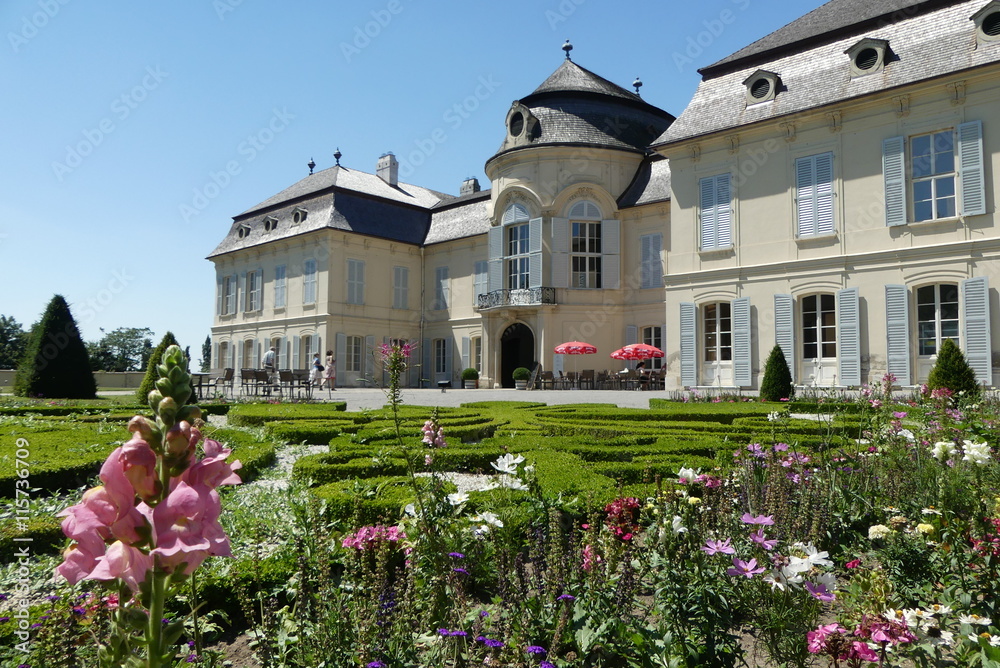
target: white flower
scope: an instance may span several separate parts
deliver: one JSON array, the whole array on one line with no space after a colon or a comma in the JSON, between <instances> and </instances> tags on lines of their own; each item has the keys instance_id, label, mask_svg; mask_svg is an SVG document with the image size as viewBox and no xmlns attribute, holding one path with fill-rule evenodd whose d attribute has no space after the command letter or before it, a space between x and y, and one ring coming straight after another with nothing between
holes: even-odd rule
<instances>
[{"instance_id":1,"label":"white flower","mask_svg":"<svg viewBox=\"0 0 1000 668\"><path fill-rule=\"evenodd\" d=\"M692 481L697 477L698 473L696 470L687 467L683 467L678 470L678 478L683 479L687 481Z\"/></svg>"},{"instance_id":2,"label":"white flower","mask_svg":"<svg viewBox=\"0 0 1000 668\"><path fill-rule=\"evenodd\" d=\"M815 546L810 543L803 543L799 542L794 544L792 548L801 550L806 556L805 558L811 566L833 566L833 562L827 558L829 556L827 551L820 552Z\"/></svg>"},{"instance_id":3,"label":"white flower","mask_svg":"<svg viewBox=\"0 0 1000 668\"><path fill-rule=\"evenodd\" d=\"M501 473L512 474L516 474L517 470L517 465L524 461L524 457L520 455L514 455L507 453L500 456L496 461L491 463L491 466Z\"/></svg>"},{"instance_id":4,"label":"white flower","mask_svg":"<svg viewBox=\"0 0 1000 668\"><path fill-rule=\"evenodd\" d=\"M508 488L514 490L529 490L528 486L519 479L511 475L501 475L499 478L498 487Z\"/></svg>"},{"instance_id":5,"label":"white flower","mask_svg":"<svg viewBox=\"0 0 1000 668\"><path fill-rule=\"evenodd\" d=\"M837 579L834 573L830 572L824 572L817 575L814 579L818 584L825 586L827 590L832 591L836 590L838 587Z\"/></svg>"},{"instance_id":6,"label":"white flower","mask_svg":"<svg viewBox=\"0 0 1000 668\"><path fill-rule=\"evenodd\" d=\"M416 517L417 513L414 504L410 503L405 506L404 511L408 516Z\"/></svg>"},{"instance_id":7,"label":"white flower","mask_svg":"<svg viewBox=\"0 0 1000 668\"><path fill-rule=\"evenodd\" d=\"M899 435L908 441L912 442L916 440L914 435L912 431L908 429L903 429L899 431Z\"/></svg>"},{"instance_id":8,"label":"white flower","mask_svg":"<svg viewBox=\"0 0 1000 668\"><path fill-rule=\"evenodd\" d=\"M936 515L941 516L942 512L932 507L929 508L923 508L920 512L924 515Z\"/></svg>"},{"instance_id":9,"label":"white flower","mask_svg":"<svg viewBox=\"0 0 1000 668\"><path fill-rule=\"evenodd\" d=\"M1000 635L992 635L989 640L989 644L994 647L1000 647Z\"/></svg>"},{"instance_id":10,"label":"white flower","mask_svg":"<svg viewBox=\"0 0 1000 668\"><path fill-rule=\"evenodd\" d=\"M524 467L524 472L529 474L534 472L535 471L535 467L533 464L529 464Z\"/></svg>"},{"instance_id":11,"label":"white flower","mask_svg":"<svg viewBox=\"0 0 1000 668\"><path fill-rule=\"evenodd\" d=\"M931 448L931 455L940 461L942 461L953 458L959 452L952 441L942 441L934 444Z\"/></svg>"},{"instance_id":12,"label":"white flower","mask_svg":"<svg viewBox=\"0 0 1000 668\"><path fill-rule=\"evenodd\" d=\"M773 422L777 421L781 419L781 414L776 411L767 414L767 419L769 422Z\"/></svg>"},{"instance_id":13,"label":"white flower","mask_svg":"<svg viewBox=\"0 0 1000 668\"><path fill-rule=\"evenodd\" d=\"M869 540L875 540L884 538L892 533L892 530L884 525L878 524L870 527L868 531L868 536Z\"/></svg>"},{"instance_id":14,"label":"white flower","mask_svg":"<svg viewBox=\"0 0 1000 668\"><path fill-rule=\"evenodd\" d=\"M672 521L672 529L675 534L679 534L687 531L686 527L682 526L682 518L678 515L674 515Z\"/></svg>"},{"instance_id":15,"label":"white flower","mask_svg":"<svg viewBox=\"0 0 1000 668\"><path fill-rule=\"evenodd\" d=\"M983 617L973 613L965 615L960 615L959 619L960 623L964 624L988 626L993 622L989 617Z\"/></svg>"},{"instance_id":16,"label":"white flower","mask_svg":"<svg viewBox=\"0 0 1000 668\"><path fill-rule=\"evenodd\" d=\"M812 569L812 565L809 559L795 556L790 556L788 565L783 567L782 572L789 576L798 576L802 573L808 572Z\"/></svg>"},{"instance_id":17,"label":"white flower","mask_svg":"<svg viewBox=\"0 0 1000 668\"><path fill-rule=\"evenodd\" d=\"M447 497L448 502L453 506L457 506L463 504L467 502L469 498L467 493L461 492L450 494Z\"/></svg>"},{"instance_id":18,"label":"white flower","mask_svg":"<svg viewBox=\"0 0 1000 668\"><path fill-rule=\"evenodd\" d=\"M988 443L974 443L968 440L964 440L964 452L963 461L969 461L980 466L988 464L991 459L990 449Z\"/></svg>"},{"instance_id":19,"label":"white flower","mask_svg":"<svg viewBox=\"0 0 1000 668\"><path fill-rule=\"evenodd\" d=\"M497 515L491 512L485 511L475 516L471 519L475 522L484 522L485 524L494 526L502 529L504 525Z\"/></svg>"}]
</instances>

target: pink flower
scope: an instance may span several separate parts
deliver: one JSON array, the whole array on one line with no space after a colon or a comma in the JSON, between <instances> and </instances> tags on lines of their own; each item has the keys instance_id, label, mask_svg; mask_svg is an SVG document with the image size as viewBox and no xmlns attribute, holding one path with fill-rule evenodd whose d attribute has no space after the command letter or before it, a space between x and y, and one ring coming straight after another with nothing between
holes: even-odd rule
<instances>
[{"instance_id":1,"label":"pink flower","mask_svg":"<svg viewBox=\"0 0 1000 668\"><path fill-rule=\"evenodd\" d=\"M97 565L89 575L89 579L105 580L121 579L134 592L138 592L141 584L146 578L153 565L152 557L138 549L117 540L108 549Z\"/></svg>"},{"instance_id":2,"label":"pink flower","mask_svg":"<svg viewBox=\"0 0 1000 668\"><path fill-rule=\"evenodd\" d=\"M881 661L878 655L874 650L869 647L867 643L860 641L853 641L851 644L851 649L846 658L851 659L855 658L874 663Z\"/></svg>"},{"instance_id":3,"label":"pink flower","mask_svg":"<svg viewBox=\"0 0 1000 668\"><path fill-rule=\"evenodd\" d=\"M183 573L190 574L209 556L231 556L228 538L218 522L221 511L221 504L217 491L204 485L192 486L182 480L163 501L151 509L143 504L142 511L149 518L154 529L156 546L152 553L158 564L168 570L173 570L182 564L186 564Z\"/></svg>"},{"instance_id":4,"label":"pink flower","mask_svg":"<svg viewBox=\"0 0 1000 668\"><path fill-rule=\"evenodd\" d=\"M587 544L583 549L583 558L582 569L590 573L594 567L602 563L603 561L602 557L593 549L592 545Z\"/></svg>"},{"instance_id":5,"label":"pink flower","mask_svg":"<svg viewBox=\"0 0 1000 668\"><path fill-rule=\"evenodd\" d=\"M746 524L757 525L767 525L769 526L774 524L773 516L763 516L765 515L754 516L749 513L744 513L741 518L741 521Z\"/></svg>"},{"instance_id":6,"label":"pink flower","mask_svg":"<svg viewBox=\"0 0 1000 668\"><path fill-rule=\"evenodd\" d=\"M731 545L731 539L727 538L725 541L711 540L707 540L705 545L700 548L703 551L709 556L721 553L730 555L735 553L735 549Z\"/></svg>"},{"instance_id":7,"label":"pink flower","mask_svg":"<svg viewBox=\"0 0 1000 668\"><path fill-rule=\"evenodd\" d=\"M810 653L819 654L828 652L826 641L830 635L846 633L846 630L837 623L822 625L815 630L807 633L807 648Z\"/></svg>"},{"instance_id":8,"label":"pink flower","mask_svg":"<svg viewBox=\"0 0 1000 668\"><path fill-rule=\"evenodd\" d=\"M747 562L734 557L733 560L734 568L727 569L727 573L732 576L742 576L750 578L765 571L765 567L757 567L757 561L754 557Z\"/></svg>"},{"instance_id":9,"label":"pink flower","mask_svg":"<svg viewBox=\"0 0 1000 668\"><path fill-rule=\"evenodd\" d=\"M824 584L806 581L804 585L811 595L818 600L826 602L834 601L836 597L833 593L829 591Z\"/></svg>"},{"instance_id":10,"label":"pink flower","mask_svg":"<svg viewBox=\"0 0 1000 668\"><path fill-rule=\"evenodd\" d=\"M205 439L203 446L205 456L201 460L196 461L179 476L173 483L174 488L181 482L185 482L193 487L203 486L213 489L221 485L235 485L243 482L234 471L239 469L243 466L239 460L229 463L224 460L231 454L231 449L222 447L220 443L212 439Z\"/></svg>"},{"instance_id":11,"label":"pink flower","mask_svg":"<svg viewBox=\"0 0 1000 668\"><path fill-rule=\"evenodd\" d=\"M762 526L750 534L750 539L764 549L770 551L774 549L778 543L778 539L767 540Z\"/></svg>"},{"instance_id":12,"label":"pink flower","mask_svg":"<svg viewBox=\"0 0 1000 668\"><path fill-rule=\"evenodd\" d=\"M104 556L106 547L104 541L95 534L91 533L83 536L77 541L69 546L63 553L63 561L56 569L56 573L64 578L71 584L75 584L88 577L96 566L99 559Z\"/></svg>"},{"instance_id":13,"label":"pink flower","mask_svg":"<svg viewBox=\"0 0 1000 668\"><path fill-rule=\"evenodd\" d=\"M861 559L855 559L845 563L844 567L847 569L855 569L861 566Z\"/></svg>"},{"instance_id":14,"label":"pink flower","mask_svg":"<svg viewBox=\"0 0 1000 668\"><path fill-rule=\"evenodd\" d=\"M149 501L156 497L160 491L160 484L157 473L157 460L156 455L146 441L138 437L134 438L124 443L120 450L119 460L122 466L122 471L131 484L137 494L144 500Z\"/></svg>"}]
</instances>

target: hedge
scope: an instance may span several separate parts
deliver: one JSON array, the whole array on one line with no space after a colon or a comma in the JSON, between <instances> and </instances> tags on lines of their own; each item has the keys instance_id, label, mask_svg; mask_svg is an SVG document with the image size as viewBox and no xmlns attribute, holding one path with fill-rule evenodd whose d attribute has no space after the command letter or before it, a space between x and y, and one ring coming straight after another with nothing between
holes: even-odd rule
<instances>
[{"instance_id":1,"label":"hedge","mask_svg":"<svg viewBox=\"0 0 1000 668\"><path fill-rule=\"evenodd\" d=\"M257 478L260 474L274 463L276 456L276 447L274 443L269 441L262 441L252 434L240 430L227 428L205 429L205 437L213 439L232 449L232 454L227 458L229 462L239 460L243 466L237 472L243 482L248 482Z\"/></svg>"},{"instance_id":2,"label":"hedge","mask_svg":"<svg viewBox=\"0 0 1000 668\"><path fill-rule=\"evenodd\" d=\"M18 550L28 546L31 554L51 553L60 551L66 543L66 538L61 529L61 518L52 517L33 517L20 522L15 519L6 519L0 520L0 563L6 563L14 561ZM18 541L14 539L30 539L30 541Z\"/></svg>"},{"instance_id":3,"label":"hedge","mask_svg":"<svg viewBox=\"0 0 1000 668\"><path fill-rule=\"evenodd\" d=\"M228 416L230 423L237 426L261 426L267 422L275 420L300 419L328 419L334 414L346 411L346 402L328 402L320 404L293 404L283 403L277 404L263 403L241 404L233 406L229 409Z\"/></svg>"},{"instance_id":4,"label":"hedge","mask_svg":"<svg viewBox=\"0 0 1000 668\"><path fill-rule=\"evenodd\" d=\"M395 524L399 519L403 508L415 499L409 476L378 476L362 480L347 480L329 483L315 488L311 491L326 504L326 513L329 518L351 519L353 527L381 523ZM449 493L455 490L454 484L446 483L445 492ZM420 479L425 484L429 484L429 479Z\"/></svg>"}]
</instances>

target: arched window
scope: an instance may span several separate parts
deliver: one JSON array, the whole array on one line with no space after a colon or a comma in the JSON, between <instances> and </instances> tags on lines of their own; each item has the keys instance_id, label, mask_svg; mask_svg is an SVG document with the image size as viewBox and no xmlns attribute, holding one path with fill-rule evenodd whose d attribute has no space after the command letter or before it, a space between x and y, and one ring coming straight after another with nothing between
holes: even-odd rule
<instances>
[{"instance_id":1,"label":"arched window","mask_svg":"<svg viewBox=\"0 0 1000 668\"><path fill-rule=\"evenodd\" d=\"M505 274L506 278L505 285L506 290L514 290L525 289L529 287L529 226L530 214L525 206L516 203L508 206L503 216L504 236Z\"/></svg>"},{"instance_id":2,"label":"arched window","mask_svg":"<svg viewBox=\"0 0 1000 668\"><path fill-rule=\"evenodd\" d=\"M572 206L569 213L571 236L570 260L571 264L571 288L602 288L602 212L597 205L587 200L581 200Z\"/></svg>"}]
</instances>

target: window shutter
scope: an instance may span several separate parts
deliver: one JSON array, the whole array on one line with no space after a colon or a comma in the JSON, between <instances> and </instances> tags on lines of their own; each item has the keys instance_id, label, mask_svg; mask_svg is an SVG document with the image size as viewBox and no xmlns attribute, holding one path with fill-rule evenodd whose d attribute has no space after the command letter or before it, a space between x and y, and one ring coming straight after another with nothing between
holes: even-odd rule
<instances>
[{"instance_id":1,"label":"window shutter","mask_svg":"<svg viewBox=\"0 0 1000 668\"><path fill-rule=\"evenodd\" d=\"M832 234L834 230L834 209L833 202L834 198L833 183L833 153L826 153L815 156L815 170L816 234Z\"/></svg>"},{"instance_id":2,"label":"window shutter","mask_svg":"<svg viewBox=\"0 0 1000 668\"><path fill-rule=\"evenodd\" d=\"M749 297L743 297L732 301L732 332L734 383L740 387L748 387L752 385L751 317Z\"/></svg>"},{"instance_id":3,"label":"window shutter","mask_svg":"<svg viewBox=\"0 0 1000 668\"><path fill-rule=\"evenodd\" d=\"M238 274L235 273L230 276L230 290L227 296L228 307L227 314L234 314L237 312L238 298L238 288L239 278Z\"/></svg>"},{"instance_id":4,"label":"window shutter","mask_svg":"<svg viewBox=\"0 0 1000 668\"><path fill-rule=\"evenodd\" d=\"M569 284L569 222L567 218L552 218L551 269L551 286L558 288L567 288Z\"/></svg>"},{"instance_id":5,"label":"window shutter","mask_svg":"<svg viewBox=\"0 0 1000 668\"><path fill-rule=\"evenodd\" d=\"M815 159L815 155L797 159L795 164L796 180L796 205L798 220L798 237L804 237L814 235L817 229L816 220Z\"/></svg>"},{"instance_id":6,"label":"window shutter","mask_svg":"<svg viewBox=\"0 0 1000 668\"><path fill-rule=\"evenodd\" d=\"M716 215L716 200L715 177L700 179L700 250L708 250L715 247L717 222Z\"/></svg>"},{"instance_id":7,"label":"window shutter","mask_svg":"<svg viewBox=\"0 0 1000 668\"><path fill-rule=\"evenodd\" d=\"M470 368L472 366L470 358L470 337L462 337L461 341L462 369Z\"/></svg>"},{"instance_id":8,"label":"window shutter","mask_svg":"<svg viewBox=\"0 0 1000 668\"><path fill-rule=\"evenodd\" d=\"M280 369L287 368L287 351L285 350L286 340L280 337L275 339L275 368Z\"/></svg>"},{"instance_id":9,"label":"window shutter","mask_svg":"<svg viewBox=\"0 0 1000 668\"><path fill-rule=\"evenodd\" d=\"M475 262L474 269L474 295L473 304L478 306L479 297L487 293L487 284L488 262L480 260Z\"/></svg>"},{"instance_id":10,"label":"window shutter","mask_svg":"<svg viewBox=\"0 0 1000 668\"><path fill-rule=\"evenodd\" d=\"M239 312L246 312L247 302L247 292L246 288L247 274L246 272L241 272L236 287L238 296L236 301L239 305Z\"/></svg>"},{"instance_id":11,"label":"window shutter","mask_svg":"<svg viewBox=\"0 0 1000 668\"><path fill-rule=\"evenodd\" d=\"M984 276L963 280L961 285L963 304L963 328L964 354L970 366L974 369L978 382L987 386L992 386L992 365L989 296L988 278Z\"/></svg>"},{"instance_id":12,"label":"window shutter","mask_svg":"<svg viewBox=\"0 0 1000 668\"><path fill-rule=\"evenodd\" d=\"M224 283L220 274L217 278L217 294L216 315L223 315L223 301L224 297L223 293L224 287Z\"/></svg>"},{"instance_id":13,"label":"window shutter","mask_svg":"<svg viewBox=\"0 0 1000 668\"><path fill-rule=\"evenodd\" d=\"M343 381L343 376L341 371L346 368L346 334L339 332L335 334L336 346L336 362L335 367L337 372L336 374L341 384Z\"/></svg>"},{"instance_id":14,"label":"window shutter","mask_svg":"<svg viewBox=\"0 0 1000 668\"><path fill-rule=\"evenodd\" d=\"M649 234L640 236L640 252L641 274L640 279L642 288L655 288L662 287L662 279L663 273L661 256L662 234Z\"/></svg>"},{"instance_id":15,"label":"window shutter","mask_svg":"<svg viewBox=\"0 0 1000 668\"><path fill-rule=\"evenodd\" d=\"M292 357L290 361L290 369L300 369L300 336L294 336L292 346Z\"/></svg>"},{"instance_id":16,"label":"window shutter","mask_svg":"<svg viewBox=\"0 0 1000 668\"><path fill-rule=\"evenodd\" d=\"M723 174L716 177L717 184L716 197L716 243L715 248L726 248L732 245L732 215L730 174Z\"/></svg>"},{"instance_id":17,"label":"window shutter","mask_svg":"<svg viewBox=\"0 0 1000 668\"><path fill-rule=\"evenodd\" d=\"M543 269L542 264L542 217L529 220L529 287L534 288L541 287L543 282L542 273Z\"/></svg>"},{"instance_id":18,"label":"window shutter","mask_svg":"<svg viewBox=\"0 0 1000 668\"><path fill-rule=\"evenodd\" d=\"M445 346L445 372L443 380L452 380L453 375L452 371L453 343L453 339L449 337L444 338Z\"/></svg>"},{"instance_id":19,"label":"window shutter","mask_svg":"<svg viewBox=\"0 0 1000 668\"><path fill-rule=\"evenodd\" d=\"M903 285L885 285L887 348L887 372L895 376L900 386L911 386L909 319L909 300L907 287Z\"/></svg>"},{"instance_id":20,"label":"window shutter","mask_svg":"<svg viewBox=\"0 0 1000 668\"><path fill-rule=\"evenodd\" d=\"M850 288L837 291L837 332L839 348L838 363L838 373L841 386L861 386L860 316L859 309L859 295L858 288Z\"/></svg>"},{"instance_id":21,"label":"window shutter","mask_svg":"<svg viewBox=\"0 0 1000 668\"><path fill-rule=\"evenodd\" d=\"M421 379L431 380L434 375L432 343L430 339L425 338L423 341L422 366L420 376Z\"/></svg>"},{"instance_id":22,"label":"window shutter","mask_svg":"<svg viewBox=\"0 0 1000 668\"><path fill-rule=\"evenodd\" d=\"M316 352L320 354L321 364L325 364L325 358L324 351L322 345L322 339L318 334L314 338L314 348L313 352Z\"/></svg>"},{"instance_id":23,"label":"window shutter","mask_svg":"<svg viewBox=\"0 0 1000 668\"><path fill-rule=\"evenodd\" d=\"M260 351L261 343L255 340L252 344L253 348L252 355L252 366L255 370L261 368L260 359Z\"/></svg>"},{"instance_id":24,"label":"window shutter","mask_svg":"<svg viewBox=\"0 0 1000 668\"><path fill-rule=\"evenodd\" d=\"M503 228L499 227L490 227L488 234L489 260L488 283L488 291L491 292L501 290L503 286Z\"/></svg>"},{"instance_id":25,"label":"window shutter","mask_svg":"<svg viewBox=\"0 0 1000 668\"><path fill-rule=\"evenodd\" d=\"M652 235L642 235L640 239L640 284L641 288L647 288L652 287L652 278L651 255L650 247Z\"/></svg>"},{"instance_id":26,"label":"window shutter","mask_svg":"<svg viewBox=\"0 0 1000 668\"><path fill-rule=\"evenodd\" d=\"M697 309L695 303L680 303L680 350L681 382L683 386L691 387L697 385L697 371L696 367L697 351L696 329Z\"/></svg>"},{"instance_id":27,"label":"window shutter","mask_svg":"<svg viewBox=\"0 0 1000 668\"><path fill-rule=\"evenodd\" d=\"M364 373L366 378L370 379L374 379L374 356L373 352L376 344L376 336L370 335L365 337L365 348L362 352L364 360Z\"/></svg>"},{"instance_id":28,"label":"window shutter","mask_svg":"<svg viewBox=\"0 0 1000 668\"><path fill-rule=\"evenodd\" d=\"M292 340L285 336L282 340L284 346L285 358L285 363L284 368L289 369L294 368L294 359L292 353Z\"/></svg>"},{"instance_id":29,"label":"window shutter","mask_svg":"<svg viewBox=\"0 0 1000 668\"><path fill-rule=\"evenodd\" d=\"M775 342L781 349L791 374L793 381L795 380L795 335L794 312L794 299L791 295L783 294L774 294L775 322Z\"/></svg>"},{"instance_id":30,"label":"window shutter","mask_svg":"<svg viewBox=\"0 0 1000 668\"><path fill-rule=\"evenodd\" d=\"M961 216L986 214L984 176L982 128L982 121L972 121L958 126L959 188L961 192Z\"/></svg>"},{"instance_id":31,"label":"window shutter","mask_svg":"<svg viewBox=\"0 0 1000 668\"><path fill-rule=\"evenodd\" d=\"M212 360L211 369L220 369L224 368L225 364L225 360L220 360L219 355L219 344L215 343L212 347Z\"/></svg>"},{"instance_id":32,"label":"window shutter","mask_svg":"<svg viewBox=\"0 0 1000 668\"><path fill-rule=\"evenodd\" d=\"M236 369L236 346L235 342L230 342L228 354L229 356L229 362L228 367Z\"/></svg>"},{"instance_id":33,"label":"window shutter","mask_svg":"<svg viewBox=\"0 0 1000 668\"><path fill-rule=\"evenodd\" d=\"M905 167L905 137L893 137L883 140L883 168L885 195L886 226L892 226L905 225L907 221Z\"/></svg>"},{"instance_id":34,"label":"window shutter","mask_svg":"<svg viewBox=\"0 0 1000 668\"><path fill-rule=\"evenodd\" d=\"M619 289L620 285L620 235L621 225L618 219L604 219L601 224L602 246L601 287L607 289Z\"/></svg>"}]
</instances>

